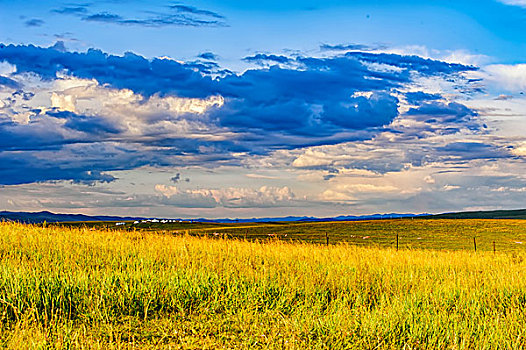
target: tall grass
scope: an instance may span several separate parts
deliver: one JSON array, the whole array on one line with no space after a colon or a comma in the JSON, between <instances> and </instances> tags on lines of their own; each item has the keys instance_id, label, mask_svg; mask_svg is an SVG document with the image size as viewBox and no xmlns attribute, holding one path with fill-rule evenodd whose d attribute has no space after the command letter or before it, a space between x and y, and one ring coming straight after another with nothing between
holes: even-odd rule
<instances>
[{"instance_id":1,"label":"tall grass","mask_svg":"<svg viewBox=\"0 0 526 350\"><path fill-rule=\"evenodd\" d=\"M0 346L15 348L245 348L357 348L420 348L483 349L520 348L526 346L526 262L522 253L505 254L411 250L401 251L340 245L328 246L282 242L262 243L149 233L29 226L2 222L0 231Z\"/></svg>"}]
</instances>

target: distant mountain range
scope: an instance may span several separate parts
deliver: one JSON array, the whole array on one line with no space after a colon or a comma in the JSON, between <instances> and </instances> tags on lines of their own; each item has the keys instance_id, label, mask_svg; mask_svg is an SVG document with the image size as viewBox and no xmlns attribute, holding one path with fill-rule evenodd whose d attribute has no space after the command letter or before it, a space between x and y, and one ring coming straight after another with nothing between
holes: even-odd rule
<instances>
[{"instance_id":1,"label":"distant mountain range","mask_svg":"<svg viewBox=\"0 0 526 350\"><path fill-rule=\"evenodd\" d=\"M80 214L58 214L47 211L35 212L18 212L0 211L0 220L5 220L25 223L62 222L107 221L123 221L152 219L154 218L136 217L104 216L91 216ZM232 219L228 218L222 219L208 219L204 218L194 219L176 219L185 221L202 222L230 223L267 222L289 222L312 221L342 221L363 220L382 219L423 216L428 214L400 214L392 213L390 214L379 214L359 216L343 216L324 218L301 216L275 217L240 219Z\"/></svg>"},{"instance_id":2,"label":"distant mountain range","mask_svg":"<svg viewBox=\"0 0 526 350\"><path fill-rule=\"evenodd\" d=\"M308 216L299 216L277 217L258 218L240 219L207 219L203 218L197 219L193 219L193 221L202 222L234 223L264 222L299 222L344 221L370 220L414 217L427 216L431 214L405 214L391 213L389 214L377 214L357 216L342 216L321 218Z\"/></svg>"},{"instance_id":3,"label":"distant mountain range","mask_svg":"<svg viewBox=\"0 0 526 350\"><path fill-rule=\"evenodd\" d=\"M185 221L202 222L229 223L268 222L302 222L325 221L350 221L367 220L390 219L415 217L433 219L437 218L450 219L526 219L526 209L518 210L473 211L437 214L400 214L396 213L355 216L342 216L321 218L304 216L272 217L262 218L240 219L207 219L203 218L197 219L180 219ZM47 211L35 212L18 212L0 211L0 220L13 221L25 223L62 222L115 221L130 221L151 219L153 218L135 217L105 216L91 216L80 214L58 214Z\"/></svg>"},{"instance_id":4,"label":"distant mountain range","mask_svg":"<svg viewBox=\"0 0 526 350\"><path fill-rule=\"evenodd\" d=\"M91 216L80 214L58 214L47 211L35 212L18 212L0 211L0 221L3 220L20 222L24 223L63 222L72 222L95 221L121 221L136 220L141 218L130 217L108 216Z\"/></svg>"}]
</instances>

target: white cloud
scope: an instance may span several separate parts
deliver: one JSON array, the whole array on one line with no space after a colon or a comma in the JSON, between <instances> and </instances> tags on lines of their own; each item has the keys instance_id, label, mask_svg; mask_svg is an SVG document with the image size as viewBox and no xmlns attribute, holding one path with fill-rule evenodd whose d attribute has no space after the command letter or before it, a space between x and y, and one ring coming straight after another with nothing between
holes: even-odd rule
<instances>
[{"instance_id":1,"label":"white cloud","mask_svg":"<svg viewBox=\"0 0 526 350\"><path fill-rule=\"evenodd\" d=\"M510 151L515 155L523 157L526 157L526 143L523 143L517 147L514 148Z\"/></svg>"},{"instance_id":2,"label":"white cloud","mask_svg":"<svg viewBox=\"0 0 526 350\"><path fill-rule=\"evenodd\" d=\"M119 137L126 139L154 135L183 136L187 138L203 138L212 140L227 139L229 133L214 126L206 120L205 113L213 108L222 108L224 101L221 96L211 96L207 98L189 98L154 95L148 98L127 89L117 89L102 85L92 79L81 79L65 75L61 75L59 79L48 82L37 79L31 75L18 75L14 78L24 86L24 91L30 92L34 95L29 101L21 98L13 99L10 93L3 93L0 97L4 108L8 106L5 101L9 101L10 110L7 114L15 123L27 123L31 117L43 117L47 111L68 111L102 121L120 130ZM67 137L70 135L78 137L80 130L63 134ZM56 121L56 128L60 128L65 121Z\"/></svg>"},{"instance_id":3,"label":"white cloud","mask_svg":"<svg viewBox=\"0 0 526 350\"><path fill-rule=\"evenodd\" d=\"M381 193L388 192L396 191L400 190L397 187L389 185L384 185L364 184L360 184L362 183L358 184L344 185L343 188L345 190L352 193Z\"/></svg>"},{"instance_id":4,"label":"white cloud","mask_svg":"<svg viewBox=\"0 0 526 350\"><path fill-rule=\"evenodd\" d=\"M526 7L526 0L498 0L502 3L509 5L517 6Z\"/></svg>"},{"instance_id":5,"label":"white cloud","mask_svg":"<svg viewBox=\"0 0 526 350\"><path fill-rule=\"evenodd\" d=\"M311 149L306 149L304 153L299 156L292 162L292 166L300 168L307 167L315 167L319 166L330 165L333 161L325 152L316 149L310 148Z\"/></svg>"},{"instance_id":6,"label":"white cloud","mask_svg":"<svg viewBox=\"0 0 526 350\"><path fill-rule=\"evenodd\" d=\"M350 194L337 191L333 190L325 190L320 196L320 200L329 201L351 201L357 199L350 195Z\"/></svg>"},{"instance_id":7,"label":"white cloud","mask_svg":"<svg viewBox=\"0 0 526 350\"><path fill-rule=\"evenodd\" d=\"M148 99L127 89L116 89L100 85L96 81L69 77L64 77L63 79L57 80L51 97L52 107L72 111L83 114L94 115L105 117L119 124L133 134L150 129L148 125L159 123L154 127L157 131L160 127L166 131L177 125L176 129L183 129L187 132L192 129L191 124L197 129L201 129L194 118L185 118L185 115L201 115L210 109L216 107L220 108L224 102L222 96L213 96L203 99L153 95Z\"/></svg>"},{"instance_id":8,"label":"white cloud","mask_svg":"<svg viewBox=\"0 0 526 350\"><path fill-rule=\"evenodd\" d=\"M155 190L160 193L164 196L170 198L175 195L176 195L180 192L176 186L165 185L161 184L157 184L156 186L155 184Z\"/></svg>"},{"instance_id":9,"label":"white cloud","mask_svg":"<svg viewBox=\"0 0 526 350\"><path fill-rule=\"evenodd\" d=\"M503 64L487 65L482 71L483 76L488 82L496 84L500 88L510 91L518 91L526 89L526 64L505 65Z\"/></svg>"},{"instance_id":10,"label":"white cloud","mask_svg":"<svg viewBox=\"0 0 526 350\"><path fill-rule=\"evenodd\" d=\"M295 196L288 186L280 187L276 187L262 186L258 189L246 188L240 188L232 187L220 189L191 189L181 190L174 186L160 184L156 184L155 190L167 198L172 199L179 199L184 198L189 200L196 199L207 199L212 200L217 206L228 207L255 207L278 206L282 204L292 205L290 202L294 200Z\"/></svg>"},{"instance_id":11,"label":"white cloud","mask_svg":"<svg viewBox=\"0 0 526 350\"><path fill-rule=\"evenodd\" d=\"M380 183L385 179L378 179L378 184L372 183L345 183L349 181L360 181L360 179L340 179L340 181L334 186L324 191L320 196L320 200L325 201L354 201L373 197L384 196L390 194L403 192L399 188L392 185Z\"/></svg>"},{"instance_id":12,"label":"white cloud","mask_svg":"<svg viewBox=\"0 0 526 350\"><path fill-rule=\"evenodd\" d=\"M17 70L15 65L13 65L5 61L1 61L0 64L0 75L9 75L15 73L16 73Z\"/></svg>"},{"instance_id":13,"label":"white cloud","mask_svg":"<svg viewBox=\"0 0 526 350\"><path fill-rule=\"evenodd\" d=\"M74 95L69 95L59 94L55 92L52 92L51 99L51 106L52 108L56 108L60 110L73 112L74 114L76 111L76 96Z\"/></svg>"},{"instance_id":14,"label":"white cloud","mask_svg":"<svg viewBox=\"0 0 526 350\"><path fill-rule=\"evenodd\" d=\"M275 176L259 174L249 173L244 175L249 178L260 179L279 179L279 177Z\"/></svg>"},{"instance_id":15,"label":"white cloud","mask_svg":"<svg viewBox=\"0 0 526 350\"><path fill-rule=\"evenodd\" d=\"M274 211L284 215L291 213L291 207L303 205L313 207L322 204L296 199L303 198L302 187L307 197L323 200L326 208L343 213L350 211L349 204L361 203L356 210L365 213L380 211L407 210L419 212L434 208L456 209L465 206L467 196L471 201L484 200L484 194L490 191L506 194L523 191L524 186L499 185L486 191L476 191L486 179L521 174L523 165L520 161L504 170L509 159L476 162L466 151L445 150L449 144L457 142L504 147L518 145L507 150L517 156L526 156L526 143L521 143L524 139L501 139L481 133L464 125L430 120L432 116L423 115L413 116L403 115L408 106L391 125L389 130L371 139L292 150L279 150L266 157L254 158L247 152L234 154L254 173L239 176L261 180L252 188L255 181L220 183L215 174L192 183L206 188L190 189L159 184L165 180L149 180L148 193L142 193L138 196L126 194L114 200L114 195L104 203L109 206L156 206L171 209L175 208L230 208L247 210L245 215L255 215L248 209L255 208L288 207L287 212ZM160 135L183 139L232 140L234 136L208 120L207 111L223 107L224 101L220 95L207 98L188 98L154 95L148 98L127 89L115 89L92 80L75 78L65 75L51 82L45 82L28 75L17 75L16 79L36 95L29 101L15 100L12 110L16 112L11 117L18 123L27 123L34 112L26 107L68 111L92 118L100 118L122 131L113 137L130 141L118 147L155 147L141 143L143 139L158 140ZM483 70L485 81L518 90L526 87L526 65L490 65ZM408 91L422 91L442 94L444 103L455 101L454 83L440 78L420 78L407 87ZM473 62L477 59L464 52L448 52L451 61L465 63ZM71 205L86 206L87 201L70 194ZM481 177L469 183L458 180L467 174L477 174ZM0 72L13 73L16 67L0 63ZM206 156L212 154L207 143L197 148ZM36 205L51 206L53 200L42 197ZM492 107L498 103L524 103L516 97L511 101L492 101ZM278 179L268 183L280 185L276 187L260 186L265 183L264 179ZM456 167L466 169L463 173L444 173ZM94 207L99 205L100 194L91 201ZM158 158L168 163L172 153ZM75 151L87 151L89 146L81 145ZM364 91L354 95L367 97L371 92ZM174 145L158 147L179 151ZM137 193L136 188L130 186L127 193ZM456 203L447 202L453 196L460 201ZM298 181L283 181L287 175ZM190 152L182 156L190 158L196 156ZM58 157L56 153L48 153L50 159ZM34 195L27 195L28 202L34 200ZM129 152L131 160L140 157ZM123 155L114 151L115 159ZM272 176L260 171L272 171ZM319 215L318 208L310 212ZM429 202L425 208L418 205ZM196 215L205 215L196 209ZM518 122L524 124L523 115ZM114 154L104 150L105 155Z\"/></svg>"},{"instance_id":16,"label":"white cloud","mask_svg":"<svg viewBox=\"0 0 526 350\"><path fill-rule=\"evenodd\" d=\"M431 49L422 45L410 45L406 46L396 47L379 50L380 52L384 52L403 55L416 55L425 58L444 61L450 63L456 63L466 65L481 66L479 65L486 64L492 60L492 58L488 56L480 54L475 54L466 50L461 49L457 50L443 50Z\"/></svg>"}]
</instances>

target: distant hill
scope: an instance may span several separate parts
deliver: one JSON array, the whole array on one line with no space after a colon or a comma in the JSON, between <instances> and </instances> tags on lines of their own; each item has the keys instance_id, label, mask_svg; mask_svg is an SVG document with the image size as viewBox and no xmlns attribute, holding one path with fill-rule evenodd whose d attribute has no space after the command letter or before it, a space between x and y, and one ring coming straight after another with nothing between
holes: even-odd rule
<instances>
[{"instance_id":1,"label":"distant hill","mask_svg":"<svg viewBox=\"0 0 526 350\"><path fill-rule=\"evenodd\" d=\"M299 216L277 217L258 218L240 219L208 219L202 218L198 219L194 219L191 221L204 222L231 223L268 222L315 222L338 221L349 221L366 220L389 219L413 217L426 216L430 214L405 214L391 213L389 214L377 214L357 216L342 216L321 218L309 216Z\"/></svg>"},{"instance_id":2,"label":"distant hill","mask_svg":"<svg viewBox=\"0 0 526 350\"><path fill-rule=\"evenodd\" d=\"M91 216L80 214L58 214L47 211L35 212L18 212L0 211L0 221L5 220L26 223L41 223L46 222L50 223L59 222L117 221L144 220L148 218L138 217L102 216ZM194 219L182 219L185 221L223 223L238 223L261 222L301 222L324 221L344 221L367 220L384 219L421 216L426 214L400 214L392 213L390 214L378 214L358 216L343 216L322 218L302 216L274 217L241 219L232 219L228 218L220 219L208 219L204 218Z\"/></svg>"},{"instance_id":3,"label":"distant hill","mask_svg":"<svg viewBox=\"0 0 526 350\"><path fill-rule=\"evenodd\" d=\"M424 218L438 219L436 218L447 219L526 219L526 209L519 209L517 210L505 210L483 211L470 211L464 212L446 213L427 216Z\"/></svg>"},{"instance_id":4,"label":"distant hill","mask_svg":"<svg viewBox=\"0 0 526 350\"><path fill-rule=\"evenodd\" d=\"M138 218L130 217L106 216L91 216L80 214L58 214L47 211L35 212L18 212L0 211L0 220L14 221L23 223L64 222L72 222L95 221L114 221L135 220Z\"/></svg>"},{"instance_id":5,"label":"distant hill","mask_svg":"<svg viewBox=\"0 0 526 350\"><path fill-rule=\"evenodd\" d=\"M236 219L224 218L226 219L182 219L185 221L223 223L238 223L261 222L303 222L326 221L350 221L369 220L392 219L416 217L428 219L526 219L526 209L518 210L473 211L465 212L460 212L437 214L399 214L395 213L385 214L377 214L357 216L342 216L321 218L304 216L272 217L262 218ZM94 221L117 221L144 220L147 218L139 217L99 216L92 216L80 214L65 214L53 213L48 211L34 212L18 212L0 211L0 220L14 221L25 223L83 222Z\"/></svg>"}]
</instances>

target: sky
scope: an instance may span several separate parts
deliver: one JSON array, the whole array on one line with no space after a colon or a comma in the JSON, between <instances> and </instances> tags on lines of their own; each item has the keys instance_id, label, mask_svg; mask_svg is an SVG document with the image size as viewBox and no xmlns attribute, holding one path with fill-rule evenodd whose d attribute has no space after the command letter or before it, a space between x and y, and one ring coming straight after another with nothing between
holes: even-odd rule
<instances>
[{"instance_id":1,"label":"sky","mask_svg":"<svg viewBox=\"0 0 526 350\"><path fill-rule=\"evenodd\" d=\"M378 213L435 213L466 210L516 209L526 207L526 0L432 1L372 0L338 1L157 1L135 0L51 1L0 1L0 210L52 212L180 218L230 218L358 215Z\"/></svg>"}]
</instances>

